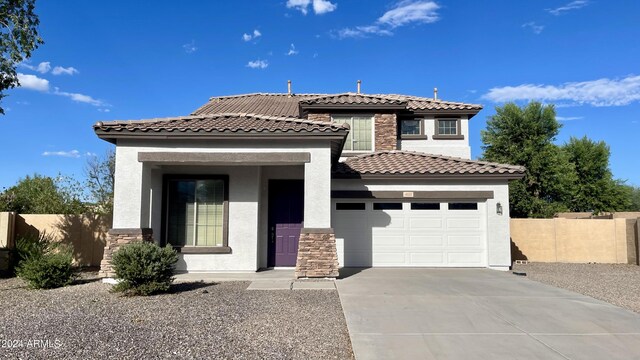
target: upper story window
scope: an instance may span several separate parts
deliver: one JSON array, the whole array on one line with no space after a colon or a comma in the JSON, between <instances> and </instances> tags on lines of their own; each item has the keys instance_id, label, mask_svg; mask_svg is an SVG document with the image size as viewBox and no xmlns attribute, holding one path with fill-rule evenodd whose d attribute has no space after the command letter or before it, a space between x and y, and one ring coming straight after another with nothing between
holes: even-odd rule
<instances>
[{"instance_id":1,"label":"upper story window","mask_svg":"<svg viewBox=\"0 0 640 360\"><path fill-rule=\"evenodd\" d=\"M435 119L435 130L434 139L462 139L464 138L461 132L461 123L460 119L450 118L442 118L438 119Z\"/></svg>"},{"instance_id":2,"label":"upper story window","mask_svg":"<svg viewBox=\"0 0 640 360\"><path fill-rule=\"evenodd\" d=\"M374 122L372 116L346 116L341 115L332 117L333 122L340 123L346 123L351 127L344 146L344 151L373 151L373 140Z\"/></svg>"},{"instance_id":3,"label":"upper story window","mask_svg":"<svg viewBox=\"0 0 640 360\"><path fill-rule=\"evenodd\" d=\"M426 139L424 132L424 123L423 119L401 119L400 122L400 135L402 139Z\"/></svg>"}]
</instances>

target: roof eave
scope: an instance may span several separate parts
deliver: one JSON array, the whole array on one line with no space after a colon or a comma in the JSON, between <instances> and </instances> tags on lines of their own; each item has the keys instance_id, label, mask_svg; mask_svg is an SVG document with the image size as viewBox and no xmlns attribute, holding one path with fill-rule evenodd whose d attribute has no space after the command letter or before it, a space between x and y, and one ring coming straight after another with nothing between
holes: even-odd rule
<instances>
[{"instance_id":1,"label":"roof eave","mask_svg":"<svg viewBox=\"0 0 640 360\"><path fill-rule=\"evenodd\" d=\"M380 110L384 109L393 110L406 109L407 104L304 104L300 103L299 106L302 111L307 110L366 110L371 109Z\"/></svg>"},{"instance_id":2,"label":"roof eave","mask_svg":"<svg viewBox=\"0 0 640 360\"><path fill-rule=\"evenodd\" d=\"M307 140L316 138L319 139L344 139L348 133L348 130L329 131L325 132L247 132L229 133L213 132L175 131L171 132L165 131L149 131L145 132L139 131L107 131L100 129L95 129L96 135L101 139L112 142L117 139L194 139L213 140L236 139L293 139L298 138Z\"/></svg>"},{"instance_id":3,"label":"roof eave","mask_svg":"<svg viewBox=\"0 0 640 360\"><path fill-rule=\"evenodd\" d=\"M397 174L339 174L335 173L331 175L333 179L353 179L376 180L412 179L419 180L468 180L472 179L477 180L515 180L523 178L525 174L480 174L476 173L472 174Z\"/></svg>"},{"instance_id":4,"label":"roof eave","mask_svg":"<svg viewBox=\"0 0 640 360\"><path fill-rule=\"evenodd\" d=\"M479 113L483 109L477 109L443 110L415 109L417 110L410 110L413 114L420 115L457 115L455 116L463 115L467 115L469 120Z\"/></svg>"}]
</instances>

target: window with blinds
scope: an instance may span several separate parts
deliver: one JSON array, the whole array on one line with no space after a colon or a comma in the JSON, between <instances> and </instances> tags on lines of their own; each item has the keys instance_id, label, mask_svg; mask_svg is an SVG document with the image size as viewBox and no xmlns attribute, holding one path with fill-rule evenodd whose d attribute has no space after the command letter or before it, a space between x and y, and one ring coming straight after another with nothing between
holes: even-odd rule
<instances>
[{"instance_id":1,"label":"window with blinds","mask_svg":"<svg viewBox=\"0 0 640 360\"><path fill-rule=\"evenodd\" d=\"M373 136L373 117L369 116L332 116L333 122L342 124L346 123L351 127L345 143L344 150L347 151L373 151L373 144L372 140Z\"/></svg>"},{"instance_id":2,"label":"window with blinds","mask_svg":"<svg viewBox=\"0 0 640 360\"><path fill-rule=\"evenodd\" d=\"M173 179L168 181L167 238L168 243L174 246L204 246L209 247L224 246L223 236L224 232L224 221L225 181L221 179L205 179L201 180L189 179Z\"/></svg>"}]
</instances>

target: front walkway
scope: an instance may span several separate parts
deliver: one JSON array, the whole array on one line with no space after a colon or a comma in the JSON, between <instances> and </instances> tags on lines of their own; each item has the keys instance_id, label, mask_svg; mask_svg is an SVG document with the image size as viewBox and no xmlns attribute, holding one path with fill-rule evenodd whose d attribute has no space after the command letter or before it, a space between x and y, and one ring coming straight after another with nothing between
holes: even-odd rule
<instances>
[{"instance_id":1,"label":"front walkway","mask_svg":"<svg viewBox=\"0 0 640 360\"><path fill-rule=\"evenodd\" d=\"M360 360L377 359L630 359L640 357L640 315L586 296L542 284L505 272L481 269L345 269L341 270L342 279L336 282L356 358Z\"/></svg>"},{"instance_id":2,"label":"front walkway","mask_svg":"<svg viewBox=\"0 0 640 360\"><path fill-rule=\"evenodd\" d=\"M213 282L234 281L252 281L246 290L335 290L335 284L333 280L323 279L295 279L294 269L278 269L276 270L266 270L255 272L238 273L234 272L225 273L221 272L213 273L184 273L175 275L175 283L196 282L201 281L207 283Z\"/></svg>"}]
</instances>

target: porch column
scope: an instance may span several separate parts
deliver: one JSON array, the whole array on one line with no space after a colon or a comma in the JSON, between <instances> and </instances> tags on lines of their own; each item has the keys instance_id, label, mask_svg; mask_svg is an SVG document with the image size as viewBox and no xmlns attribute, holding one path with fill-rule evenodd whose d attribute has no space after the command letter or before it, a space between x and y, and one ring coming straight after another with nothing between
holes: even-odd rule
<instances>
[{"instance_id":1,"label":"porch column","mask_svg":"<svg viewBox=\"0 0 640 360\"><path fill-rule=\"evenodd\" d=\"M119 145L116 149L116 163L114 189L113 225L107 236L99 276L104 277L115 277L111 263L111 257L122 245L133 242L146 241L153 241L152 231L149 227L150 223L151 188L151 170L149 165L138 161L136 148Z\"/></svg>"},{"instance_id":2,"label":"porch column","mask_svg":"<svg viewBox=\"0 0 640 360\"><path fill-rule=\"evenodd\" d=\"M295 273L296 278L309 277L338 277L338 263L334 231L331 227L331 151L329 146L315 149L311 153L311 161L305 164L304 227L301 231Z\"/></svg>"}]
</instances>

